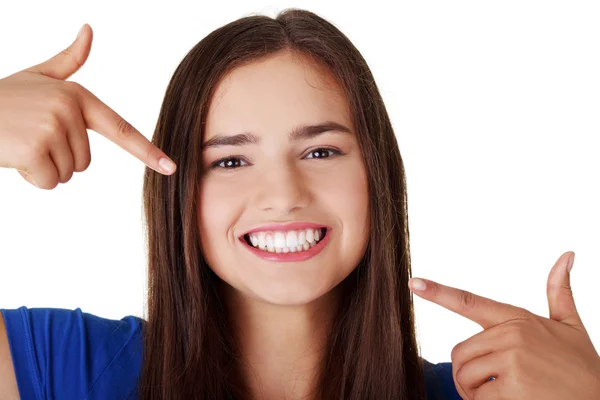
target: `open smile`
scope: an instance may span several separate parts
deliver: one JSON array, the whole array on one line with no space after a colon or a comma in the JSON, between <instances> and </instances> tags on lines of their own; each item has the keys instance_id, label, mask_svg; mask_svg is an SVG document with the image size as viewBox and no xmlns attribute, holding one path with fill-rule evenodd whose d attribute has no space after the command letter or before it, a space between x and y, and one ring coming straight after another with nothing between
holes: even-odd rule
<instances>
[{"instance_id":1,"label":"open smile","mask_svg":"<svg viewBox=\"0 0 600 400\"><path fill-rule=\"evenodd\" d=\"M265 231L251 232L240 237L240 241L254 254L263 259L271 261L302 261L313 257L319 253L325 246L328 242L331 235L331 229L320 227L285 231Z\"/></svg>"}]
</instances>

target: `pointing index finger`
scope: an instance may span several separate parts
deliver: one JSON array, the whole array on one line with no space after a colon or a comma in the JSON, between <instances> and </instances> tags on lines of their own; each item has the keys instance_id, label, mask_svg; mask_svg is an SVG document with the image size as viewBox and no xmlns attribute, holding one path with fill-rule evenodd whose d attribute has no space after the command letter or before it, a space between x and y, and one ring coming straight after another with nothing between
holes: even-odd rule
<instances>
[{"instance_id":1,"label":"pointing index finger","mask_svg":"<svg viewBox=\"0 0 600 400\"><path fill-rule=\"evenodd\" d=\"M464 317L480 325L482 328L487 329L510 320L521 318L528 313L528 311L512 305L495 301L491 299L477 295L467 291L440 284L432 281L419 278L421 280L426 282L426 288L423 290L413 290L413 292L423 298L439 305Z\"/></svg>"},{"instance_id":2,"label":"pointing index finger","mask_svg":"<svg viewBox=\"0 0 600 400\"><path fill-rule=\"evenodd\" d=\"M149 167L162 174L169 175L175 172L176 167L175 163L128 122L89 91L79 84L78 87L82 89L76 91L79 101L83 117L87 127L101 134L140 160Z\"/></svg>"}]
</instances>

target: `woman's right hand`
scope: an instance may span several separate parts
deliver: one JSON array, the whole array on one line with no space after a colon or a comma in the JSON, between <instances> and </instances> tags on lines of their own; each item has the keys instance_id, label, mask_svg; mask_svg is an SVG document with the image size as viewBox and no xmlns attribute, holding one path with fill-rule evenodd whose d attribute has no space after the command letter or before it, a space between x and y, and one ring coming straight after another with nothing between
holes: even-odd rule
<instances>
[{"instance_id":1,"label":"woman's right hand","mask_svg":"<svg viewBox=\"0 0 600 400\"><path fill-rule=\"evenodd\" d=\"M166 175L172 174L175 169L174 162L172 172L161 168L158 161L162 158L172 161L130 124L80 84L66 80L84 64L90 52L93 35L91 27L86 24L81 29L79 37L66 49L45 62L16 73L0 80L0 167L14 168L29 182L42 189L53 189L60 183L67 183L75 172L82 172L90 165L91 157L87 129L94 130L109 139L156 171Z\"/></svg>"}]
</instances>

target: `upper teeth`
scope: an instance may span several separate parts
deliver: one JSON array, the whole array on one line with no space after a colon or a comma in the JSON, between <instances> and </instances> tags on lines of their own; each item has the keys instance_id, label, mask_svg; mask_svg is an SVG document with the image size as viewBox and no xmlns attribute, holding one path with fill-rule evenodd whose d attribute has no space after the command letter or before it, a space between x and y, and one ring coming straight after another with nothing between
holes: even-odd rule
<instances>
[{"instance_id":1,"label":"upper teeth","mask_svg":"<svg viewBox=\"0 0 600 400\"><path fill-rule=\"evenodd\" d=\"M321 232L321 228L315 229L292 230L286 231L266 231L256 232L248 234L251 244L263 250L281 252L307 250L320 240Z\"/></svg>"}]
</instances>

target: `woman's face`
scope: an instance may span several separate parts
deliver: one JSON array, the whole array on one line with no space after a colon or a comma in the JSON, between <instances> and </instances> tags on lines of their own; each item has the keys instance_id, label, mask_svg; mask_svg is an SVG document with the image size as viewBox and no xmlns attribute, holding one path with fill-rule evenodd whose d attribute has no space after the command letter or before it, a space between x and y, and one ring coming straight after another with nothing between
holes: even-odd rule
<instances>
[{"instance_id":1,"label":"woman's face","mask_svg":"<svg viewBox=\"0 0 600 400\"><path fill-rule=\"evenodd\" d=\"M220 278L241 294L269 303L284 305L303 305L317 299L330 291L353 271L365 252L369 233L367 179L347 102L335 80L326 72L303 57L287 52L282 52L268 58L234 69L217 86L208 114L203 141L203 163L205 170L200 187L198 222L202 252L211 268ZM302 129L302 127L324 124L329 128ZM246 134L235 138L223 141L223 137Z\"/></svg>"}]
</instances>

